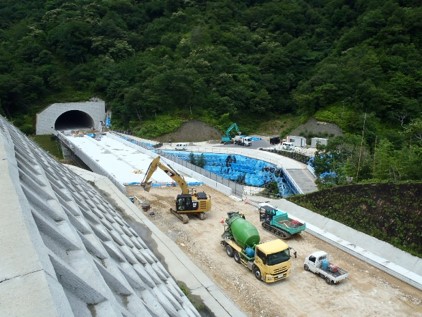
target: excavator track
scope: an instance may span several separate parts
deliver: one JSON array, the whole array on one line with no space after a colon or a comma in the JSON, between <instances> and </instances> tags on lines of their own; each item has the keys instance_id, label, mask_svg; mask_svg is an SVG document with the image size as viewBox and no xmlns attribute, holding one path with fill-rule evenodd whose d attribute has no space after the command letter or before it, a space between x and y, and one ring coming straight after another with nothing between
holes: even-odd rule
<instances>
[{"instance_id":1,"label":"excavator track","mask_svg":"<svg viewBox=\"0 0 422 317\"><path fill-rule=\"evenodd\" d=\"M278 237L285 240L290 238L291 236L292 235L287 232L278 228L276 228L272 226L265 222L262 222L262 227L266 230L272 233Z\"/></svg>"},{"instance_id":2,"label":"excavator track","mask_svg":"<svg viewBox=\"0 0 422 317\"><path fill-rule=\"evenodd\" d=\"M182 214L178 212L172 208L170 208L170 212L173 214L179 219L184 223L182 224L187 224L189 222L189 218L186 214Z\"/></svg>"}]
</instances>

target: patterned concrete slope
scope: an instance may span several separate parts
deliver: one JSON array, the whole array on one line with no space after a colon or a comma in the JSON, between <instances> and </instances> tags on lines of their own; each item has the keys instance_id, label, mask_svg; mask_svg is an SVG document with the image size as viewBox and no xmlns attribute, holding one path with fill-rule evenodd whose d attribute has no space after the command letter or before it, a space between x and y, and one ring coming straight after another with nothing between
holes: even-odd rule
<instances>
[{"instance_id":1,"label":"patterned concrete slope","mask_svg":"<svg viewBox=\"0 0 422 317\"><path fill-rule=\"evenodd\" d=\"M172 277L137 233L101 195L97 190L65 166L57 162L0 116L0 186L2 197L0 205L0 316L199 316L198 312L177 285Z\"/></svg>"}]
</instances>

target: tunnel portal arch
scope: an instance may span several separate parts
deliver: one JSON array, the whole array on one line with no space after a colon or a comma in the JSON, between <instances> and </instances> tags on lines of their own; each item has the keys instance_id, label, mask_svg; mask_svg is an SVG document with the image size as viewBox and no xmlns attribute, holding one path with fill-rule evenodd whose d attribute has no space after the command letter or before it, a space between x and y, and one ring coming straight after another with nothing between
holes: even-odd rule
<instances>
[{"instance_id":1,"label":"tunnel portal arch","mask_svg":"<svg viewBox=\"0 0 422 317\"><path fill-rule=\"evenodd\" d=\"M76 110L72 110L66 112L62 114L56 119L54 127L55 130L66 130L81 129L85 129L94 128L95 126L93 118L87 113L82 111Z\"/></svg>"},{"instance_id":2,"label":"tunnel portal arch","mask_svg":"<svg viewBox=\"0 0 422 317\"><path fill-rule=\"evenodd\" d=\"M40 113L37 114L36 127L36 135L55 134L57 130L82 129L91 128L98 128L101 122L105 122L106 113L105 102L97 99L84 102L56 103L49 106Z\"/></svg>"}]
</instances>

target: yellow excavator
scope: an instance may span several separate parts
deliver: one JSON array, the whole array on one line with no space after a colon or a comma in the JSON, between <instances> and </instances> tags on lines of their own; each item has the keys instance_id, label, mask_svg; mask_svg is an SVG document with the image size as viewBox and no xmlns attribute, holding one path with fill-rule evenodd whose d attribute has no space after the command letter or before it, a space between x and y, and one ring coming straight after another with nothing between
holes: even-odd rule
<instances>
[{"instance_id":1,"label":"yellow excavator","mask_svg":"<svg viewBox=\"0 0 422 317\"><path fill-rule=\"evenodd\" d=\"M206 217L205 213L211 210L211 197L204 192L196 192L194 189L191 193L183 176L179 174L176 170L160 162L160 156L157 156L150 164L141 185L146 191L150 191L152 183L150 179L158 167L162 170L176 182L182 190L181 194L177 195L175 205L177 209L170 208L170 211L181 220L185 224L189 222L189 214L197 215L203 221Z\"/></svg>"}]
</instances>

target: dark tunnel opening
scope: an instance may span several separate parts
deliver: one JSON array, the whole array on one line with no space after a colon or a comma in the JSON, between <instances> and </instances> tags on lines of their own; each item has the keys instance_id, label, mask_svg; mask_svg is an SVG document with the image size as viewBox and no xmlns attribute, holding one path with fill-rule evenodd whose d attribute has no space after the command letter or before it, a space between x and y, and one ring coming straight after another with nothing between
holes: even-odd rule
<instances>
[{"instance_id":1,"label":"dark tunnel opening","mask_svg":"<svg viewBox=\"0 0 422 317\"><path fill-rule=\"evenodd\" d=\"M62 130L83 129L87 129L94 128L94 122L92 118L87 113L80 111L76 110L72 110L64 113L58 117L55 123L54 130Z\"/></svg>"}]
</instances>

